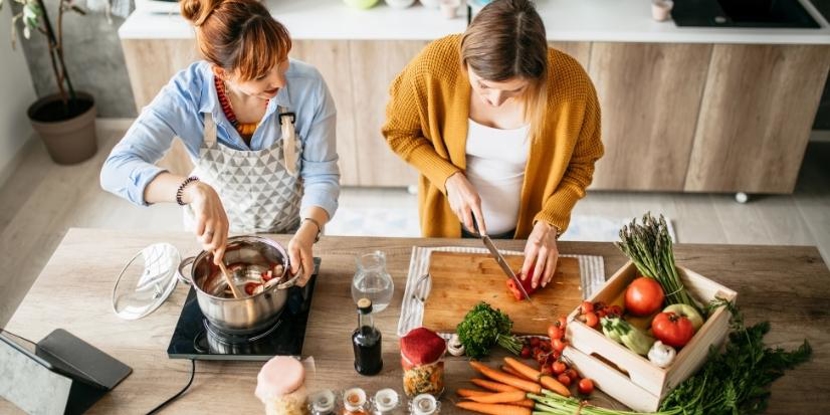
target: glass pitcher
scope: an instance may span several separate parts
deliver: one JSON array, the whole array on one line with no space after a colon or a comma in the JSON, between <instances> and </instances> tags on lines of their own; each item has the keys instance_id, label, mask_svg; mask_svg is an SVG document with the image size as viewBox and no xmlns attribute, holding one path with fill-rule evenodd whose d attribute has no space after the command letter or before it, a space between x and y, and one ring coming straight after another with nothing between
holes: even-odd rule
<instances>
[{"instance_id":1,"label":"glass pitcher","mask_svg":"<svg viewBox=\"0 0 830 415\"><path fill-rule=\"evenodd\" d=\"M383 251L376 250L357 255L356 260L357 270L353 278L351 289L352 297L356 304L360 298L368 298L372 301L374 313L383 311L391 301L394 291L394 284L391 276L386 269L386 257Z\"/></svg>"}]
</instances>

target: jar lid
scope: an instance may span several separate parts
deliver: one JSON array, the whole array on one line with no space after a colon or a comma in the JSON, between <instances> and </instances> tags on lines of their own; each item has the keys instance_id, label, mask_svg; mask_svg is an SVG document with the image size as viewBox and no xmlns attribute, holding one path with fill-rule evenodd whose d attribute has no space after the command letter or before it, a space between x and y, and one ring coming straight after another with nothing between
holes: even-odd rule
<instances>
[{"instance_id":1,"label":"jar lid","mask_svg":"<svg viewBox=\"0 0 830 415\"><path fill-rule=\"evenodd\" d=\"M348 389L344 392L343 403L346 408L351 411L354 411L362 409L366 402L366 393L363 389L359 388L352 388Z\"/></svg>"},{"instance_id":2,"label":"jar lid","mask_svg":"<svg viewBox=\"0 0 830 415\"><path fill-rule=\"evenodd\" d=\"M157 243L145 247L133 256L119 273L112 291L112 308L119 317L129 320L136 320L148 315L158 308L169 296L173 291L177 283L176 274L181 261L181 257L177 249L169 243Z\"/></svg>"},{"instance_id":3,"label":"jar lid","mask_svg":"<svg viewBox=\"0 0 830 415\"><path fill-rule=\"evenodd\" d=\"M275 356L263 365L257 377L257 383L255 394L258 398L264 402L268 400L294 392L303 385L305 377L305 370L302 364L298 359L288 356Z\"/></svg>"},{"instance_id":4,"label":"jar lid","mask_svg":"<svg viewBox=\"0 0 830 415\"><path fill-rule=\"evenodd\" d=\"M334 393L330 390L327 389L316 392L309 397L309 400L311 404L311 409L313 413L321 413L325 414L334 411L335 405L335 397Z\"/></svg>"},{"instance_id":5,"label":"jar lid","mask_svg":"<svg viewBox=\"0 0 830 415\"><path fill-rule=\"evenodd\" d=\"M444 339L434 332L424 327L419 327L409 331L407 334L400 339L400 348L402 356L412 365L420 365L434 363L442 357L445 352L447 347Z\"/></svg>"},{"instance_id":6,"label":"jar lid","mask_svg":"<svg viewBox=\"0 0 830 415\"><path fill-rule=\"evenodd\" d=\"M399 396L395 389L387 388L377 391L374 397L374 401L377 411L383 412L390 411L399 405Z\"/></svg>"},{"instance_id":7,"label":"jar lid","mask_svg":"<svg viewBox=\"0 0 830 415\"><path fill-rule=\"evenodd\" d=\"M415 415L429 415L436 414L438 410L439 405L435 397L429 394L421 394L412 399L410 406L411 412Z\"/></svg>"}]
</instances>

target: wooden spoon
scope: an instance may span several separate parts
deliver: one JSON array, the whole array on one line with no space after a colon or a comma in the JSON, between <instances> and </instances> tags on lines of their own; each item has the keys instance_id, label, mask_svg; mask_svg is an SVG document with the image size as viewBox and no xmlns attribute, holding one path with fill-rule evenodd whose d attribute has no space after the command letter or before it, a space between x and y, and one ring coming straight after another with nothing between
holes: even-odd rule
<instances>
[{"instance_id":1,"label":"wooden spoon","mask_svg":"<svg viewBox=\"0 0 830 415\"><path fill-rule=\"evenodd\" d=\"M223 261L219 261L219 266L233 294L234 298L238 299L243 298L243 294L239 290L237 286L233 283L233 279L231 275L225 265Z\"/></svg>"}]
</instances>

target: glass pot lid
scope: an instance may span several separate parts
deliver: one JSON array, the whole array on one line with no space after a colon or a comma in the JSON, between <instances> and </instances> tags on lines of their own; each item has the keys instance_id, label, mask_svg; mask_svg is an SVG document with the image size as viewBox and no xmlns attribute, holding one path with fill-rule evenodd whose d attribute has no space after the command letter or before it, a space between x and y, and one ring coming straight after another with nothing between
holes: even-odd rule
<instances>
[{"instance_id":1,"label":"glass pot lid","mask_svg":"<svg viewBox=\"0 0 830 415\"><path fill-rule=\"evenodd\" d=\"M177 282L176 274L181 260L180 252L172 245L168 243L157 243L145 247L133 256L120 272L113 288L112 297L112 306L115 313L123 319L134 320L147 316L159 307L169 296L176 286Z\"/></svg>"}]
</instances>

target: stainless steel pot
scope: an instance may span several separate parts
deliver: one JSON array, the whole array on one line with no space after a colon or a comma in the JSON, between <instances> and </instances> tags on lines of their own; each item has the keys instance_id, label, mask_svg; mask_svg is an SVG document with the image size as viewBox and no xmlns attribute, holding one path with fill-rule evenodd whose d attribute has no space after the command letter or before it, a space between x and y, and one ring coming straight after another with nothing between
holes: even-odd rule
<instances>
[{"instance_id":1,"label":"stainless steel pot","mask_svg":"<svg viewBox=\"0 0 830 415\"><path fill-rule=\"evenodd\" d=\"M243 293L245 284L249 282L261 282L260 275L278 263L284 267L282 275L273 275L277 282L268 285L262 292L239 299L229 298L224 294L228 285L219 268L213 262L212 252L201 251L198 255L184 259L179 266L179 276L185 283L192 283L196 290L198 304L205 317L216 329L229 334L243 335L259 332L275 324L287 300L287 289L293 286L302 273L302 269L296 276L291 276L289 258L284 248L273 240L258 236L238 236L229 238L223 261L231 268L237 269L233 274L233 282ZM190 274L185 274L184 269L191 264Z\"/></svg>"}]
</instances>

